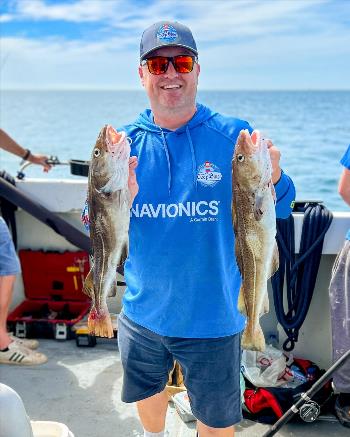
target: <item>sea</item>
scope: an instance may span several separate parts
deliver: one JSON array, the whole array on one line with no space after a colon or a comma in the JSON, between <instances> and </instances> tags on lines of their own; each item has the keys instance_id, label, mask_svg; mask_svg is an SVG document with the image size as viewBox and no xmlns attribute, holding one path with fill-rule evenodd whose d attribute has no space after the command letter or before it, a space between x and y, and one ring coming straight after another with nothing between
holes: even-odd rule
<instances>
[{"instance_id":1,"label":"sea","mask_svg":"<svg viewBox=\"0 0 350 437\"><path fill-rule=\"evenodd\" d=\"M297 200L304 201L317 200L323 202L327 208L333 211L343 211L349 209L337 192L338 179L343 169L339 161L350 143L350 91L210 91L198 90L198 101L219 112L249 121L252 127L263 132L281 151L281 167L294 181L297 193ZM1 91L0 98L0 126L21 145L35 153L57 156L60 162L67 163L71 160L88 160L98 133L103 125L107 123L116 127L132 122L144 108L149 107L147 97L143 90L137 91L24 91ZM70 174L70 165L57 165L46 175L39 166L31 165L24 170L26 178L63 178L78 179L83 177ZM0 149L0 170L5 170L15 177L20 167L20 158Z\"/></svg>"}]
</instances>

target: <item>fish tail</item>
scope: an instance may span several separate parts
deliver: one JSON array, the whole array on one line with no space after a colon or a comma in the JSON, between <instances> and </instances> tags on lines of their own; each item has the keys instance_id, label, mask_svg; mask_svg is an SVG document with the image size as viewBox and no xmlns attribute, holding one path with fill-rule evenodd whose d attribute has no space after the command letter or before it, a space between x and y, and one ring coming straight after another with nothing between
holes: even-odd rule
<instances>
[{"instance_id":1,"label":"fish tail","mask_svg":"<svg viewBox=\"0 0 350 437\"><path fill-rule=\"evenodd\" d=\"M241 345L242 349L252 350L264 352L265 348L265 339L264 334L260 325L260 324L255 326L251 323L248 323L243 333L241 340Z\"/></svg>"},{"instance_id":2,"label":"fish tail","mask_svg":"<svg viewBox=\"0 0 350 437\"><path fill-rule=\"evenodd\" d=\"M102 309L98 310L95 305L91 308L88 320L88 329L90 334L92 335L111 338L114 337L114 333L111 318L107 307Z\"/></svg>"}]
</instances>

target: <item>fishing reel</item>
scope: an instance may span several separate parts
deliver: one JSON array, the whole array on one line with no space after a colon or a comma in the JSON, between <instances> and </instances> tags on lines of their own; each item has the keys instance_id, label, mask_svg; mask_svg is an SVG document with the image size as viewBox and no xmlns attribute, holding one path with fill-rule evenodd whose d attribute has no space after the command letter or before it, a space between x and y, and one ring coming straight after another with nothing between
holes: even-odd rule
<instances>
[{"instance_id":1,"label":"fishing reel","mask_svg":"<svg viewBox=\"0 0 350 437\"><path fill-rule=\"evenodd\" d=\"M299 415L302 420L306 422L313 422L317 419L320 414L321 409L319 405L314 401L310 399L310 400L306 401L300 408L299 411Z\"/></svg>"}]
</instances>

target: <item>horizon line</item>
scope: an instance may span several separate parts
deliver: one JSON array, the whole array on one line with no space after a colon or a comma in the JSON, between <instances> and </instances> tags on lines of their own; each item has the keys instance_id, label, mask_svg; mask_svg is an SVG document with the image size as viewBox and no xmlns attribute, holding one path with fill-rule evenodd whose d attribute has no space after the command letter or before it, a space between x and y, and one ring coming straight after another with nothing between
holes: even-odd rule
<instances>
[{"instance_id":1,"label":"horizon line","mask_svg":"<svg viewBox=\"0 0 350 437\"><path fill-rule=\"evenodd\" d=\"M262 89L250 89L228 88L208 88L204 89L198 89L198 92L209 92L225 92L229 91L240 92L343 92L349 92L350 88L288 88ZM141 93L145 93L144 89L134 88L91 88L93 87L85 88L62 87L34 88L18 88L2 88L2 92L13 91L38 91L36 92L45 91L102 91L125 92L136 91Z\"/></svg>"}]
</instances>

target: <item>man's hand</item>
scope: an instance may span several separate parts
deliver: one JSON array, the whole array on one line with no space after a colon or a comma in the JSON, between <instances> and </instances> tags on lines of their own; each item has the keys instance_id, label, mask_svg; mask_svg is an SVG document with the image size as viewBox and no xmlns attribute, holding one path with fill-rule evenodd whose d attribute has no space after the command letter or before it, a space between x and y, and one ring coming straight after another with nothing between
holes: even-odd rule
<instances>
[{"instance_id":1,"label":"man's hand","mask_svg":"<svg viewBox=\"0 0 350 437\"><path fill-rule=\"evenodd\" d=\"M131 197L130 200L130 208L131 208L133 201L137 194L139 190L139 188L136 177L136 173L135 170L138 164L138 160L136 156L132 156L129 160L129 174L128 185Z\"/></svg>"},{"instance_id":2,"label":"man's hand","mask_svg":"<svg viewBox=\"0 0 350 437\"><path fill-rule=\"evenodd\" d=\"M279 164L280 162L281 153L277 147L275 147L271 140L267 141L268 150L269 150L272 167L272 180L273 184L276 184L279 180L281 176L281 169Z\"/></svg>"},{"instance_id":3,"label":"man's hand","mask_svg":"<svg viewBox=\"0 0 350 437\"><path fill-rule=\"evenodd\" d=\"M28 161L34 164L42 165L43 167L43 171L48 172L52 167L52 165L51 165L47 162L49 158L48 156L39 154L30 154L28 158Z\"/></svg>"}]
</instances>

